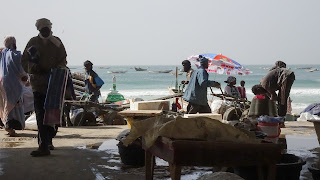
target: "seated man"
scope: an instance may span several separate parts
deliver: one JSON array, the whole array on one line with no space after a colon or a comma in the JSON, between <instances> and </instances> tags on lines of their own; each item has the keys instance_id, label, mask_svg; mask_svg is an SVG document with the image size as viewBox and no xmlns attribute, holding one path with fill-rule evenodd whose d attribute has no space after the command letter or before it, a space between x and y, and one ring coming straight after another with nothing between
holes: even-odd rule
<instances>
[{"instance_id":1,"label":"seated man","mask_svg":"<svg viewBox=\"0 0 320 180\"><path fill-rule=\"evenodd\" d=\"M231 96L238 98L241 98L241 96L236 86L235 87L236 82L236 78L233 76L229 76L226 81L223 82L227 83L227 85L224 90L224 93Z\"/></svg>"},{"instance_id":2,"label":"seated man","mask_svg":"<svg viewBox=\"0 0 320 180\"><path fill-rule=\"evenodd\" d=\"M251 103L249 111L249 117L257 118L258 117L262 115L275 116L277 116L277 111L275 103L275 101L271 101L269 97L267 95L268 92L259 84L253 86L252 89L253 94L255 95L252 100Z\"/></svg>"}]
</instances>

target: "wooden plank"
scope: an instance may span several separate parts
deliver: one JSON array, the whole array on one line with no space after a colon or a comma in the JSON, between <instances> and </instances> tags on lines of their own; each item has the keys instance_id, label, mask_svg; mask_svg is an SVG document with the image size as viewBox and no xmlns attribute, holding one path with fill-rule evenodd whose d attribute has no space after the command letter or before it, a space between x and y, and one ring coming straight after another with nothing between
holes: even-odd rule
<instances>
[{"instance_id":1,"label":"wooden plank","mask_svg":"<svg viewBox=\"0 0 320 180\"><path fill-rule=\"evenodd\" d=\"M151 116L149 117L161 115L164 112L161 110L124 110L118 113L123 116Z\"/></svg>"},{"instance_id":2,"label":"wooden plank","mask_svg":"<svg viewBox=\"0 0 320 180\"><path fill-rule=\"evenodd\" d=\"M183 93L178 93L171 95L158 98L154 99L155 100L164 100L173 98L182 97L183 95Z\"/></svg>"}]
</instances>

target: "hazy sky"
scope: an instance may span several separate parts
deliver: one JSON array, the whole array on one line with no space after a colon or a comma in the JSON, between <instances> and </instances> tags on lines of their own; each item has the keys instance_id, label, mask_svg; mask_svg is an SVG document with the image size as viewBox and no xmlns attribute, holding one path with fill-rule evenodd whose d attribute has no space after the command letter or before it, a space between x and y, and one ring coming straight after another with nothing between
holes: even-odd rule
<instances>
[{"instance_id":1,"label":"hazy sky","mask_svg":"<svg viewBox=\"0 0 320 180\"><path fill-rule=\"evenodd\" d=\"M282 60L289 64L319 64L320 56L320 0L314 0L189 0L83 0L24 0L8 1L0 0L2 19L0 29L0 37L7 35L14 35L17 40L18 49L22 51L30 38L38 34L35 25L36 20L43 17L50 19L53 24L53 34L60 37L66 48L68 55L68 65L82 65L85 60L89 59L96 65L178 65L186 58L192 55L207 53L221 53L243 64L272 64L277 60Z\"/></svg>"}]
</instances>

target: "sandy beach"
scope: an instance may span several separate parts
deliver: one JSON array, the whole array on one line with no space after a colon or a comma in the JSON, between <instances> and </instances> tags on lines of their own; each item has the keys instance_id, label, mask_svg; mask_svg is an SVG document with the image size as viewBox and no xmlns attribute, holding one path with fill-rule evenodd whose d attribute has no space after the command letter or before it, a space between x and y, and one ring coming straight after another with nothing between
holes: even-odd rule
<instances>
[{"instance_id":1,"label":"sandy beach","mask_svg":"<svg viewBox=\"0 0 320 180\"><path fill-rule=\"evenodd\" d=\"M3 129L0 130L0 179L31 179L35 180L40 179L64 179L68 180L77 179L97 179L101 180L106 179L144 179L144 168L134 168L122 165L118 153L115 137L122 131L127 128L126 124L121 126L101 126L79 127L59 128L58 135L52 140L56 149L51 152L51 156L43 157L32 157L28 154L37 147L37 132L28 130L16 131L21 137L8 137ZM311 174L307 169L308 165L317 159L317 152L319 152L319 145L316 138L313 124L309 122L302 122L292 121L286 123L286 128L282 128L281 133L281 137L287 137L287 143L293 139L295 144L304 144L308 141L311 141L310 147L302 148L296 147L291 149L288 143L288 153L298 152L303 159L307 161L307 164L303 166L300 179L307 179L311 178ZM183 169L182 179L193 179L198 176L210 172L210 168L203 167L199 168L188 167ZM155 179L169 179L169 173L165 163L158 159L155 174Z\"/></svg>"}]
</instances>

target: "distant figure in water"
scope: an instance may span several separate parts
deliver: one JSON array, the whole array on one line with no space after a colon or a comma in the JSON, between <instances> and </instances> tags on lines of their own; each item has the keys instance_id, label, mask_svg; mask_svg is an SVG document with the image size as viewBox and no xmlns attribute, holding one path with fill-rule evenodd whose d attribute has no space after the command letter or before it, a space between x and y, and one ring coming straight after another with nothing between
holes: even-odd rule
<instances>
[{"instance_id":1,"label":"distant figure in water","mask_svg":"<svg viewBox=\"0 0 320 180\"><path fill-rule=\"evenodd\" d=\"M202 57L199 57L200 65L197 70L194 71L192 75L188 86L187 87L183 96L183 99L189 103L187 108L188 114L205 113L211 113L211 109L209 105L208 106L207 93L207 88L209 87L213 87L220 88L221 86L219 82L207 80L209 76L208 73L205 69L209 68L208 67L208 59L204 57L200 56Z\"/></svg>"},{"instance_id":2,"label":"distant figure in water","mask_svg":"<svg viewBox=\"0 0 320 180\"><path fill-rule=\"evenodd\" d=\"M191 64L189 60L186 60L182 61L182 64L184 72L186 72L186 75L187 81L182 81L181 84L188 84L192 75L192 73L195 71L191 68Z\"/></svg>"},{"instance_id":3,"label":"distant figure in water","mask_svg":"<svg viewBox=\"0 0 320 180\"><path fill-rule=\"evenodd\" d=\"M84 62L85 72L86 70L85 85L85 91L88 95L89 93L89 101L96 102L98 102L98 99L101 94L100 91L100 89L104 83L104 81L99 77L95 71L93 71L93 63L90 61L88 60Z\"/></svg>"}]
</instances>

